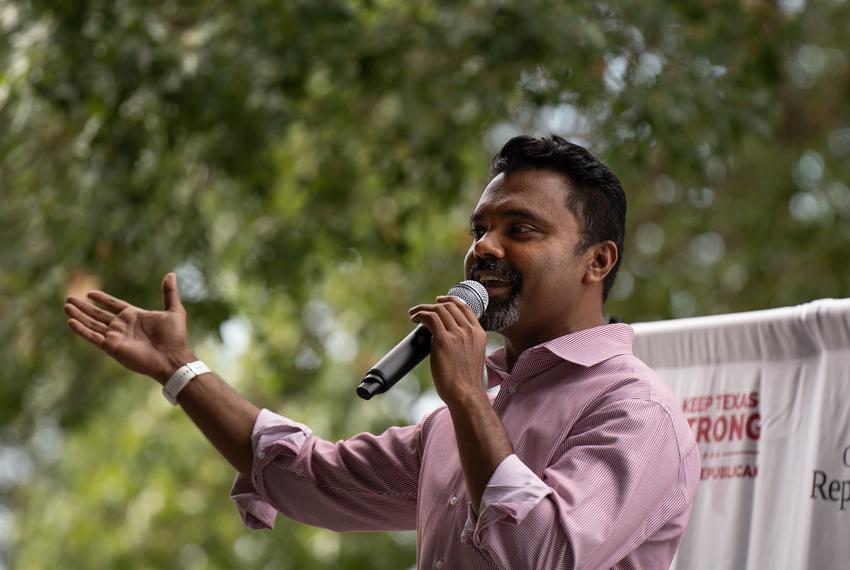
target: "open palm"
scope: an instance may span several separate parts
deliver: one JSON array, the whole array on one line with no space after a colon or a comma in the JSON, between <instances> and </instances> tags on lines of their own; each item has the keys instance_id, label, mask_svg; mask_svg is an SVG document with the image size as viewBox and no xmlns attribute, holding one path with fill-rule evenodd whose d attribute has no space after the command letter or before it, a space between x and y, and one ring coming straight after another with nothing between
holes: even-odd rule
<instances>
[{"instance_id":1,"label":"open palm","mask_svg":"<svg viewBox=\"0 0 850 570\"><path fill-rule=\"evenodd\" d=\"M163 380L187 358L186 313L180 302L175 275L170 272L163 280L162 287L165 311L144 310L100 291L92 291L86 296L92 301L98 303L100 307L79 297L68 297L64 309L69 318L68 324L73 331L102 350L128 369Z\"/></svg>"}]
</instances>

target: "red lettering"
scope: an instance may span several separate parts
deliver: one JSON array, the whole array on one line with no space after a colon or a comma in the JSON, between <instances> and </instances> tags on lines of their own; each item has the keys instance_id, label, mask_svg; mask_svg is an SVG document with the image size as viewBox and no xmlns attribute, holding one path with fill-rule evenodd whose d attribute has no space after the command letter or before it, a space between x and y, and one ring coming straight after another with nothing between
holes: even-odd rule
<instances>
[{"instance_id":1,"label":"red lettering","mask_svg":"<svg viewBox=\"0 0 850 570\"><path fill-rule=\"evenodd\" d=\"M701 416L695 416L687 418L687 422L692 431L694 431L697 443L711 443L729 441L739 441L745 439L759 440L761 430L760 417L758 413L748 415L743 413L712 417L707 415ZM850 451L847 456L850 457Z\"/></svg>"},{"instance_id":2,"label":"red lettering","mask_svg":"<svg viewBox=\"0 0 850 570\"><path fill-rule=\"evenodd\" d=\"M730 411L748 408L754 408L758 406L758 392L752 392L750 393L735 393L721 394L716 397L717 407L718 411Z\"/></svg>"},{"instance_id":3,"label":"red lettering","mask_svg":"<svg viewBox=\"0 0 850 570\"><path fill-rule=\"evenodd\" d=\"M709 395L707 396L701 396L686 398L683 402L683 411L686 413L700 413L709 409L713 401L713 397Z\"/></svg>"},{"instance_id":4,"label":"red lettering","mask_svg":"<svg viewBox=\"0 0 850 570\"><path fill-rule=\"evenodd\" d=\"M758 465L739 464L737 465L727 465L712 467L705 467L701 468L700 478L703 480L718 479L747 478L757 478L758 474Z\"/></svg>"},{"instance_id":5,"label":"red lettering","mask_svg":"<svg viewBox=\"0 0 850 570\"><path fill-rule=\"evenodd\" d=\"M721 441L725 438L726 434L727 424L727 419L725 416L721 416L714 421L714 425L712 430L712 434L714 437L714 441Z\"/></svg>"},{"instance_id":6,"label":"red lettering","mask_svg":"<svg viewBox=\"0 0 850 570\"><path fill-rule=\"evenodd\" d=\"M744 417L743 413L739 415L733 416L730 419L729 437L729 441L735 440L739 440L743 438Z\"/></svg>"},{"instance_id":7,"label":"red lettering","mask_svg":"<svg viewBox=\"0 0 850 570\"><path fill-rule=\"evenodd\" d=\"M749 394L749 406L750 408L754 408L758 406L758 392L753 392Z\"/></svg>"},{"instance_id":8,"label":"red lettering","mask_svg":"<svg viewBox=\"0 0 850 570\"><path fill-rule=\"evenodd\" d=\"M746 426L746 430L747 436L751 439L759 440L760 436L760 413L755 413L750 416L747 420Z\"/></svg>"},{"instance_id":9,"label":"red lettering","mask_svg":"<svg viewBox=\"0 0 850 570\"><path fill-rule=\"evenodd\" d=\"M711 420L708 416L703 416L698 418L698 423L696 435L696 439L697 443L704 441L709 443L709 431L711 427Z\"/></svg>"}]
</instances>

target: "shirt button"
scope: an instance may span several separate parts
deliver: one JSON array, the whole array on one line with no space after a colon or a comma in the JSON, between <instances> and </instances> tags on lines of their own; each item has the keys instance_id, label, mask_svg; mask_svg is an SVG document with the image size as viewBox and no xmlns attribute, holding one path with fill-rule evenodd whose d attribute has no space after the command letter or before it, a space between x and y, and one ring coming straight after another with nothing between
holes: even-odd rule
<instances>
[{"instance_id":1,"label":"shirt button","mask_svg":"<svg viewBox=\"0 0 850 570\"><path fill-rule=\"evenodd\" d=\"M510 387L509 385L508 391L510 394L514 394L515 393L517 389L516 385L511 385Z\"/></svg>"},{"instance_id":2,"label":"shirt button","mask_svg":"<svg viewBox=\"0 0 850 570\"><path fill-rule=\"evenodd\" d=\"M443 561L441 560L437 560L435 563L434 567L438 570L442 568L443 566Z\"/></svg>"},{"instance_id":3,"label":"shirt button","mask_svg":"<svg viewBox=\"0 0 850 570\"><path fill-rule=\"evenodd\" d=\"M264 459L266 455L265 452L261 451L257 454L260 459Z\"/></svg>"},{"instance_id":4,"label":"shirt button","mask_svg":"<svg viewBox=\"0 0 850 570\"><path fill-rule=\"evenodd\" d=\"M449 504L452 506L456 505L458 501L458 497L456 496L452 496L449 501Z\"/></svg>"}]
</instances>

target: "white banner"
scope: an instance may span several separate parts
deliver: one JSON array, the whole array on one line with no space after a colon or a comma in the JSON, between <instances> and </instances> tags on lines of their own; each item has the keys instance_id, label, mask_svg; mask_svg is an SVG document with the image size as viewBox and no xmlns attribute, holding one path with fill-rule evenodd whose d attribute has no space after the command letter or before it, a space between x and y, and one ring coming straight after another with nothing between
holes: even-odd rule
<instances>
[{"instance_id":1,"label":"white banner","mask_svg":"<svg viewBox=\"0 0 850 570\"><path fill-rule=\"evenodd\" d=\"M701 481L690 521L672 568L692 570L745 569L850 569L850 299L817 301L796 307L635 325L635 353L672 386L698 441L702 459Z\"/></svg>"}]
</instances>

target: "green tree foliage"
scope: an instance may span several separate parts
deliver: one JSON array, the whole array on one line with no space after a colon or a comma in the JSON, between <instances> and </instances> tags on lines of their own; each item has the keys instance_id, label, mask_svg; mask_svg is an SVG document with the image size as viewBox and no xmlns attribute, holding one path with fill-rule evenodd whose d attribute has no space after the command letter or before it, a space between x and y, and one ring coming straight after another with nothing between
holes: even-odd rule
<instances>
[{"instance_id":1,"label":"green tree foliage","mask_svg":"<svg viewBox=\"0 0 850 570\"><path fill-rule=\"evenodd\" d=\"M199 353L250 399L305 421L328 439L408 421L429 381L426 365L393 394L367 404L352 397L359 375L410 326L400 317L410 305L440 293L461 277L461 260L469 241L465 220L485 182L488 159L512 133L558 133L586 144L618 172L631 198L626 260L607 310L631 322L778 306L847 294L846 252L850 241L850 39L850 6L842 0L718 0L702 2L383 1L143 2L138 0L61 2L0 2L0 372L0 545L6 561L22 568L405 568L415 563L410 534L338 535L281 520L273 532L244 531L226 496L232 474L180 412L170 409L147 381L132 377L67 332L61 310L63 296L97 286L143 306L158 306L162 274L177 268Z\"/></svg>"}]
</instances>

